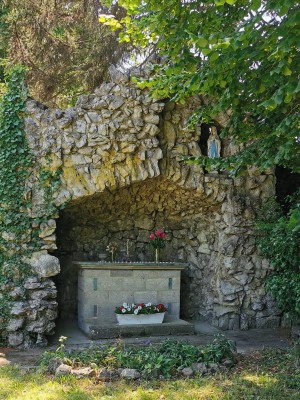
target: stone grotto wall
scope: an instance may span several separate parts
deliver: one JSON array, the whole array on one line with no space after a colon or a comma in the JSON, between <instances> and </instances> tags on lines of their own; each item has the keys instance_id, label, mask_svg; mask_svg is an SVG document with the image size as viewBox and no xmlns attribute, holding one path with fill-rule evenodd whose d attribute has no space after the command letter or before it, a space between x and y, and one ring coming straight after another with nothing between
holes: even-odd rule
<instances>
[{"instance_id":1,"label":"stone grotto wall","mask_svg":"<svg viewBox=\"0 0 300 400\"><path fill-rule=\"evenodd\" d=\"M93 261L106 254L106 260L110 260L110 253L105 254L107 245L112 241L117 244L116 259L120 261L154 261L154 250L149 245L149 232L158 227L164 227L167 234L167 245L160 253L160 261L184 261L190 258L191 243L198 250L200 242L198 237L202 231L206 241L214 242L216 235L216 225L221 206L217 204L205 202L203 194L182 188L162 177L158 177L122 188L113 192L107 191L78 202L69 207L63 212L59 221L57 233L58 237L57 244L59 249L56 253L60 260L63 267L58 279L58 287L63 289L59 292L60 317L76 316L77 309L76 302L77 273L72 261L77 260Z\"/></svg>"},{"instance_id":2,"label":"stone grotto wall","mask_svg":"<svg viewBox=\"0 0 300 400\"><path fill-rule=\"evenodd\" d=\"M77 271L71 260L96 260L103 254L109 241L114 240L118 243L117 257L121 260L127 257L125 249L129 246L130 260L149 260L153 257L148 246L148 233L156 227L166 227L168 243L162 253L163 260L188 261L190 266L182 276L182 317L203 318L224 329L278 326L280 317L271 298L264 292L263 281L269 270L268 263L259 256L254 243L253 222L257 208L268 197L274 195L275 179L272 173L262 175L250 168L248 174L233 180L226 174L206 173L199 167L181 162L182 155L201 155L199 144L202 127L192 130L186 129L186 122L193 108L202 104L194 100L183 107L170 102L156 102L129 81L129 77L111 68L111 82L102 84L93 94L80 96L74 108L63 110L51 110L34 101L29 101L27 106L26 131L30 147L38 163L53 171L61 167L61 185L55 196L57 206L67 204L63 210L38 226L34 218L42 213L42 192L31 187L33 229L38 229L42 244L40 251L34 253L30 262L35 272L19 294L15 293L9 332L9 343L14 346L26 346L45 342L46 336L54 332L58 303L61 317L76 318ZM223 141L222 155L236 151L233 144ZM226 121L226 115L221 115L215 123L219 130Z\"/></svg>"}]
</instances>

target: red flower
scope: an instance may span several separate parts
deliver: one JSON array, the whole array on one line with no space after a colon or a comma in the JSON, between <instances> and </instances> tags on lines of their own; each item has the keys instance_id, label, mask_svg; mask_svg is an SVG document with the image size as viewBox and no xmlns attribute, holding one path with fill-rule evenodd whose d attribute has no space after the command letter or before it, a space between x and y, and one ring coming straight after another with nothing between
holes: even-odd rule
<instances>
[{"instance_id":1,"label":"red flower","mask_svg":"<svg viewBox=\"0 0 300 400\"><path fill-rule=\"evenodd\" d=\"M158 304L156 307L158 310L162 312L167 311L167 308L162 304Z\"/></svg>"},{"instance_id":2,"label":"red flower","mask_svg":"<svg viewBox=\"0 0 300 400\"><path fill-rule=\"evenodd\" d=\"M155 238L155 236L152 232L149 237L151 239L149 240L154 240Z\"/></svg>"},{"instance_id":3,"label":"red flower","mask_svg":"<svg viewBox=\"0 0 300 400\"><path fill-rule=\"evenodd\" d=\"M159 229L155 231L155 235L160 237L163 232Z\"/></svg>"},{"instance_id":4,"label":"red flower","mask_svg":"<svg viewBox=\"0 0 300 400\"><path fill-rule=\"evenodd\" d=\"M166 237L166 234L162 232L160 235L160 238L163 239Z\"/></svg>"}]
</instances>

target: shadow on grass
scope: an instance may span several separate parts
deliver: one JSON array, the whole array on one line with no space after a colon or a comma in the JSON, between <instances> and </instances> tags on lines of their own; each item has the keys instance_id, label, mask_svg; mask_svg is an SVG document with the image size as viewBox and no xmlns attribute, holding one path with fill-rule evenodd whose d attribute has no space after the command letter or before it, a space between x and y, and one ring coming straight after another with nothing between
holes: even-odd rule
<instances>
[{"instance_id":1,"label":"shadow on grass","mask_svg":"<svg viewBox=\"0 0 300 400\"><path fill-rule=\"evenodd\" d=\"M300 354L299 349L295 348L288 351L282 350L267 350L240 356L239 363L232 371L207 377L195 377L191 379L161 380L155 380L142 383L119 381L104 383L89 379L77 379L71 376L56 378L38 373L28 373L16 367L5 367L0 370L0 400L84 400L88 399L117 400L222 400L299 400L300 386Z\"/></svg>"}]
</instances>

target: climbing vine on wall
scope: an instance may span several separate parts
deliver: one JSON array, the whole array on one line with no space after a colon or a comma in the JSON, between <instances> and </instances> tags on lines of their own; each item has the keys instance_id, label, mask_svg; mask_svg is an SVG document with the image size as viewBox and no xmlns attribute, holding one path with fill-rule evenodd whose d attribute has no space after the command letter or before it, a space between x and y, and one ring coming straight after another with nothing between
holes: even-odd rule
<instances>
[{"instance_id":1,"label":"climbing vine on wall","mask_svg":"<svg viewBox=\"0 0 300 400\"><path fill-rule=\"evenodd\" d=\"M17 65L8 75L6 81L6 90L0 102L0 340L4 338L6 327L10 317L10 309L13 301L12 292L17 286L21 286L25 279L34 273L28 261L33 251L41 248L41 242L39 236L39 224L56 215L57 211L54 200L54 193L59 190L61 169L51 169L51 158L49 158L49 165L40 165L38 160L35 160L30 150L26 137L24 120L26 107L27 91L24 84L25 74L24 66ZM32 199L32 192L42 192L43 199L38 210L33 210ZM34 175L36 179L31 179Z\"/></svg>"},{"instance_id":2,"label":"climbing vine on wall","mask_svg":"<svg viewBox=\"0 0 300 400\"><path fill-rule=\"evenodd\" d=\"M17 66L10 72L6 82L7 89L1 100L0 107L0 199L1 203L0 212L0 284L1 288L0 307L0 330L5 328L9 313L10 298L9 293L12 288L12 282L18 282L22 280L28 271L28 265L23 261L26 254L26 245L30 240L29 236L31 221L28 211L30 201L26 195L26 182L30 174L33 162L26 140L24 130L24 117L27 93L24 83L25 72L23 66Z\"/></svg>"}]
</instances>

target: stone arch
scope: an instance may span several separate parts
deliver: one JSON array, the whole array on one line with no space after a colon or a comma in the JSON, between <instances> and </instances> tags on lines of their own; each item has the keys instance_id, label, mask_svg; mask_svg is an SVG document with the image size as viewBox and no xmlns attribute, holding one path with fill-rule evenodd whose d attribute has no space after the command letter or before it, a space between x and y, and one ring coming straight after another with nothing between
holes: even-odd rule
<instances>
[{"instance_id":1,"label":"stone arch","mask_svg":"<svg viewBox=\"0 0 300 400\"><path fill-rule=\"evenodd\" d=\"M211 184L207 185L207 190L201 191L194 188L184 188L163 175L113 190L111 189L72 201L60 214L57 224L57 244L58 250L53 254L60 259L61 272L55 280L58 288L59 317L64 318L76 318L77 306L77 267L72 261L97 261L106 254L106 260L110 259L105 249L112 240L118 244L116 255L118 261L154 261L154 254L149 244L149 233L156 228L164 228L167 234L167 244L161 255L161 261L177 261L194 263L197 256L197 262L205 262L209 248L217 239L218 222L221 211L221 197L216 196ZM187 309L191 309L189 300L183 303L182 314L187 315ZM183 292L191 298L189 284L183 282ZM193 312L197 313L198 302ZM202 292L200 288L196 292Z\"/></svg>"}]
</instances>

